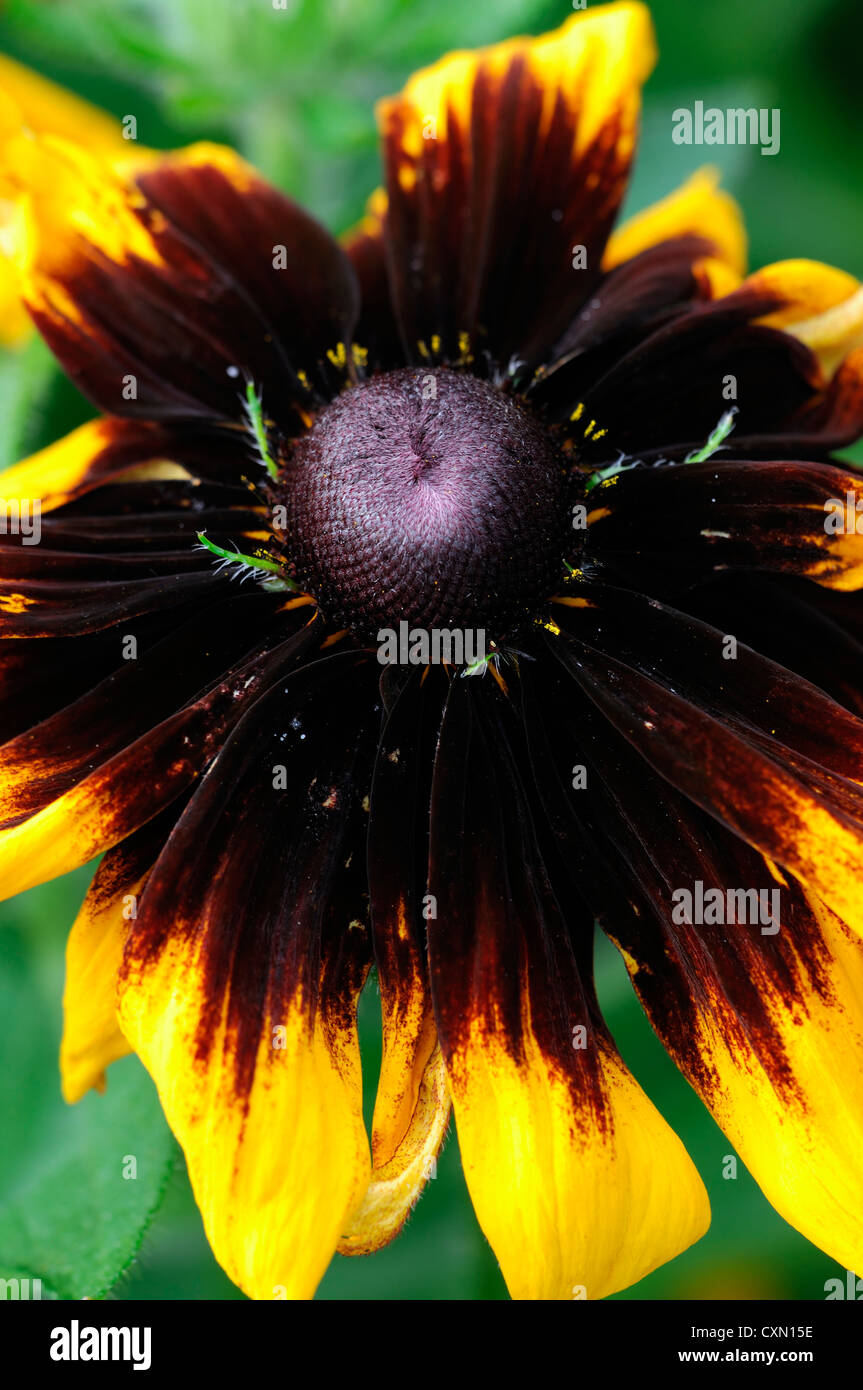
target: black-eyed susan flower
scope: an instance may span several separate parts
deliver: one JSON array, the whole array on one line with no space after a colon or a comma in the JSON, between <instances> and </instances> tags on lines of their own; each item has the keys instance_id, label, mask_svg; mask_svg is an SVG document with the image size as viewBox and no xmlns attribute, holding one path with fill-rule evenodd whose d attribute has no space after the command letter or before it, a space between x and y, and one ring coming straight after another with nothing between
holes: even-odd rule
<instances>
[{"instance_id":1,"label":"black-eyed susan flower","mask_svg":"<svg viewBox=\"0 0 863 1390\"><path fill-rule=\"evenodd\" d=\"M9 895L105 854L69 939L62 1068L68 1100L103 1082L108 1063L133 1048L154 1077L220 1263L253 1297L310 1297L333 1252L370 1252L396 1234L427 1176L453 1108L468 1190L514 1297L598 1298L629 1285L700 1237L710 1219L704 1187L686 1151L622 1061L598 1008L591 972L595 921L616 940L655 1030L779 1212L848 1269L861 1267L863 754L861 622L851 591L863 585L859 476L830 456L863 432L863 288L838 270L798 260L744 277L744 237L735 207L707 175L613 231L634 148L641 85L655 58L648 12L625 2L575 15L554 34L445 58L380 107L386 185L344 247L230 152L206 144L131 166L61 135L22 130L5 141L3 183L20 197L18 269L23 297L43 337L104 415L6 474L5 498L42 500L41 545L2 537L2 893ZM355 1004L373 961L380 981L384 1045L371 1144L363 1126ZM479 659L381 666L378 642L403 624L417 632L484 633Z\"/></svg>"}]
</instances>

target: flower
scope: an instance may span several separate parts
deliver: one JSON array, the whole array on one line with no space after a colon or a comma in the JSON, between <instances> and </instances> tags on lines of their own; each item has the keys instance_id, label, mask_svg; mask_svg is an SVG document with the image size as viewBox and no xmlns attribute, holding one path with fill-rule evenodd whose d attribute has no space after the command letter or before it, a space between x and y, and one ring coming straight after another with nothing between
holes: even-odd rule
<instances>
[{"instance_id":1,"label":"flower","mask_svg":"<svg viewBox=\"0 0 863 1390\"><path fill-rule=\"evenodd\" d=\"M62 1068L65 1096L75 1101L127 1050L142 1057L181 1145L212 1248L229 1275L253 1297L310 1297L334 1252L368 1253L397 1233L432 1168L452 1107L470 1196L514 1298L600 1298L633 1282L698 1239L710 1221L706 1193L687 1152L618 1055L591 981L595 920L616 940L655 1031L779 1212L844 1266L861 1260L863 743L860 617L851 592L863 584L860 478L831 455L863 433L863 288L847 274L807 261L784 262L744 278L744 239L736 209L710 173L613 231L634 148L641 85L655 58L646 9L625 2L576 14L553 34L444 58L380 107L386 185L344 247L231 152L208 144L127 164L57 133L13 130L4 143L4 178L19 197L18 276L28 311L68 373L105 414L6 473L6 499L41 502L42 547L2 539L3 785L0 886L7 896L105 854L69 939ZM355 1004L374 961L382 995L383 1055L370 1148L363 1123ZM404 623L417 632L488 637L480 659L381 665L377 644Z\"/></svg>"}]
</instances>

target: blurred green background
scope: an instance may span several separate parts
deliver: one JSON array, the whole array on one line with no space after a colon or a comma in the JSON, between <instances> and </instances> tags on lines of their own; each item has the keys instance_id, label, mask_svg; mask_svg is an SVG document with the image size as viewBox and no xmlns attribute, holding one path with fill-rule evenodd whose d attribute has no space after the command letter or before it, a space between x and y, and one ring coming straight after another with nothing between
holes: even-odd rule
<instances>
[{"instance_id":1,"label":"blurred green background","mask_svg":"<svg viewBox=\"0 0 863 1390\"><path fill-rule=\"evenodd\" d=\"M14 0L0 8L0 49L119 116L135 114L141 143L168 148L205 137L231 143L337 232L353 224L379 178L372 103L399 88L411 71L448 51L554 27L571 12L569 5L541 0L502 0L470 6L459 0L291 0L282 11L267 0ZM86 869L0 907L0 1275L42 1275L46 1293L152 1299L241 1298L209 1254L178 1149L164 1126L149 1079L134 1057L114 1065L105 1098L92 1094L71 1111L60 1100L56 1058L60 1032L64 939L91 876ZM653 6L662 57L647 90L641 150L627 208L634 210L669 191L702 162L716 162L747 215L753 266L795 255L827 260L863 277L863 103L859 78L860 17L856 0L699 0L697 6L659 0ZM711 1232L694 1248L618 1298L824 1298L824 1280L843 1273L773 1212L740 1164L736 1181L721 1176L729 1145L652 1037L613 948L598 943L599 995L622 1054L690 1151L709 1188L714 1215ZM398 1241L374 1257L334 1260L317 1296L323 1299L497 1299L506 1297L499 1270L473 1218L452 1133L425 1195ZM37 344L0 356L0 467L50 441L93 414ZM781 153L770 159L751 148L674 146L670 140L671 110L700 98L707 105L781 108ZM370 1108L380 1045L374 982L362 1000L361 1019ZM137 1182L120 1178L121 1161L131 1152L139 1161Z\"/></svg>"}]
</instances>

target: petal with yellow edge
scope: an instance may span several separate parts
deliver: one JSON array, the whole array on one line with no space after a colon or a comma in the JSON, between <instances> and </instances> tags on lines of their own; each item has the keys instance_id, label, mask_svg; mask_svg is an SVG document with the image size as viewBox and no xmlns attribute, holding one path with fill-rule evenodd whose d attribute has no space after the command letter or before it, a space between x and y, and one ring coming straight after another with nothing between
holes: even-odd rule
<instances>
[{"instance_id":1,"label":"petal with yellow edge","mask_svg":"<svg viewBox=\"0 0 863 1390\"><path fill-rule=\"evenodd\" d=\"M105 1090L107 1066L131 1050L117 1020L117 991L126 937L135 918L144 883L183 806L180 802L104 856L70 932L66 950L66 980L64 992L64 1026L60 1052L60 1064L63 1095L70 1104L78 1100L91 1088Z\"/></svg>"},{"instance_id":2,"label":"petal with yellow edge","mask_svg":"<svg viewBox=\"0 0 863 1390\"><path fill-rule=\"evenodd\" d=\"M719 172L709 167L698 171L679 188L661 200L636 214L615 230L608 242L603 259L603 269L609 270L663 241L685 236L698 236L713 244L714 250L710 262L715 262L715 292L725 293L736 287L746 268L747 240L741 212L734 199L726 192L718 188ZM725 276L720 280L724 268Z\"/></svg>"},{"instance_id":3,"label":"petal with yellow edge","mask_svg":"<svg viewBox=\"0 0 863 1390\"><path fill-rule=\"evenodd\" d=\"M129 155L129 146L119 121L71 92L5 55L0 54L0 95L13 104L21 123L34 132L52 132L111 156Z\"/></svg>"},{"instance_id":4,"label":"petal with yellow edge","mask_svg":"<svg viewBox=\"0 0 863 1390\"><path fill-rule=\"evenodd\" d=\"M863 346L863 286L854 276L822 263L806 260L791 260L766 266L750 277L746 284L757 290L765 289L782 300L781 306L762 319L764 323L780 328L806 345L817 359L825 378L829 379L847 356Z\"/></svg>"},{"instance_id":5,"label":"petal with yellow edge","mask_svg":"<svg viewBox=\"0 0 863 1390\"><path fill-rule=\"evenodd\" d=\"M616 344L622 357L674 319L679 319L715 295L715 278L704 272L708 262L719 265L713 256L713 244L702 236L687 233L648 247L605 272L587 304L580 308L553 349L548 362L537 367L526 394L544 406L574 440L584 467L596 449L598 458L607 460L612 432L617 439L623 423L619 412L610 408L588 409L593 383L608 372L609 354Z\"/></svg>"},{"instance_id":6,"label":"petal with yellow edge","mask_svg":"<svg viewBox=\"0 0 863 1390\"><path fill-rule=\"evenodd\" d=\"M399 1233L420 1196L427 1181L436 1175L437 1154L448 1128L451 1108L446 1070L440 1050L436 1047L423 1071L407 1129L394 1152L385 1162L375 1161L369 1184L358 1207L354 1211L338 1245L338 1253L349 1256L374 1253Z\"/></svg>"},{"instance_id":7,"label":"petal with yellow edge","mask_svg":"<svg viewBox=\"0 0 863 1390\"><path fill-rule=\"evenodd\" d=\"M426 838L422 808L428 805L439 702L416 672L397 695L385 677L385 691L393 703L380 738L371 793L368 838L369 886L373 934L383 1017L383 1053L373 1129L373 1152L377 1164L388 1162L406 1133L418 1098L423 1072L437 1044L425 949L425 924L420 892L425 880Z\"/></svg>"},{"instance_id":8,"label":"petal with yellow edge","mask_svg":"<svg viewBox=\"0 0 863 1390\"><path fill-rule=\"evenodd\" d=\"M185 1151L191 1182L214 1253L231 1278L254 1299L310 1298L368 1185L371 1167L362 1114L355 1003L371 959L363 906L364 870L353 850L364 819L375 737L376 671L350 653L321 661L258 701L235 732L182 815L148 881L127 945L120 989L120 1021L126 1036L154 1077L168 1122ZM351 681L351 701L343 700L343 681ZM274 763L286 768L285 780L273 776Z\"/></svg>"},{"instance_id":9,"label":"petal with yellow edge","mask_svg":"<svg viewBox=\"0 0 863 1390\"><path fill-rule=\"evenodd\" d=\"M412 77L401 94L379 103L387 200L385 222L392 296L409 361L467 361L486 348L498 362L540 360L590 293L599 276L603 249L621 200L633 152L642 86L656 59L650 12L640 3L616 3L573 15L557 30L538 38L520 37L474 52L455 52Z\"/></svg>"},{"instance_id":10,"label":"petal with yellow edge","mask_svg":"<svg viewBox=\"0 0 863 1390\"><path fill-rule=\"evenodd\" d=\"M636 570L649 563L654 591L659 580L676 588L732 570L769 571L805 577L829 588L851 591L863 588L863 536L856 531L858 515L863 509L863 480L857 472L818 462L735 460L722 455L701 463L628 472L613 487L595 490L596 503L587 516L591 554L619 579L635 578Z\"/></svg>"},{"instance_id":11,"label":"petal with yellow edge","mask_svg":"<svg viewBox=\"0 0 863 1390\"><path fill-rule=\"evenodd\" d=\"M706 1104L771 1203L797 1229L847 1269L859 1269L863 1260L863 954L860 940L801 886L653 777L600 728L589 746L598 773L593 810L605 836L608 879L595 885L603 901L602 923L619 945L640 998L662 1042ZM716 891L725 905L720 920L675 907L681 887L693 890L698 881L704 894ZM737 908L741 885L766 895L767 915ZM617 799L603 773L613 769L614 785L627 788Z\"/></svg>"},{"instance_id":12,"label":"petal with yellow edge","mask_svg":"<svg viewBox=\"0 0 863 1390\"><path fill-rule=\"evenodd\" d=\"M184 620L174 620L170 630L157 640L152 633L134 661L122 659L120 644L115 644L115 669L76 699L68 697L57 711L0 745L0 827L14 826L28 819L153 732L163 723L202 700L217 723L217 704L210 693L244 666L243 679L249 674L248 662L255 657L262 642L274 646L278 595L236 595L224 602L215 602ZM303 620L295 617L283 625L285 637Z\"/></svg>"},{"instance_id":13,"label":"petal with yellow edge","mask_svg":"<svg viewBox=\"0 0 863 1390\"><path fill-rule=\"evenodd\" d=\"M591 982L593 918L575 898L552 846L539 847L528 783L519 771L525 751L511 739L505 700L489 682L469 695L457 679L448 700L435 768L432 808L429 889L437 898L437 919L429 923L429 948L437 1023L446 1062L466 1180L481 1225L494 1249L513 1298L598 1299L628 1286L699 1239L709 1223L708 1198L686 1150L626 1070L602 1021Z\"/></svg>"},{"instance_id":14,"label":"petal with yellow edge","mask_svg":"<svg viewBox=\"0 0 863 1390\"><path fill-rule=\"evenodd\" d=\"M665 781L747 843L800 880L812 894L821 897L847 926L863 937L863 901L858 887L863 871L863 792L859 781L833 771L844 727L854 741L846 752L847 769L859 778L862 722L803 681L774 666L773 692L777 699L777 718L788 725L785 731L758 730L758 718L771 719L770 704L734 712L734 682L724 682L708 694L678 688L676 676L656 662L653 649L611 656L609 647L594 645L596 631L572 631L549 643L569 675L610 724ZM821 723L809 730L793 717L793 697L798 695L821 710ZM699 626L679 613L676 623L693 634ZM715 660L722 660L722 633L715 633ZM676 625L666 609L667 640ZM819 761L806 754L818 745ZM691 649L700 649L702 632Z\"/></svg>"},{"instance_id":15,"label":"petal with yellow edge","mask_svg":"<svg viewBox=\"0 0 863 1390\"><path fill-rule=\"evenodd\" d=\"M128 169L58 136L23 133L4 142L4 179L21 201L25 225L16 254L24 299L40 330L70 376L100 408L113 415L153 419L213 417L228 420L243 419L249 379L268 411L288 428L308 421L308 405L334 393L343 384L348 366L347 347L359 304L356 280L344 252L321 226L230 151L204 144Z\"/></svg>"},{"instance_id":16,"label":"petal with yellow edge","mask_svg":"<svg viewBox=\"0 0 863 1390\"><path fill-rule=\"evenodd\" d=\"M0 830L0 900L72 870L114 846L167 807L198 778L244 710L274 682L288 672L313 639L311 624L273 650L234 669L197 699L119 752L29 817Z\"/></svg>"},{"instance_id":17,"label":"petal with yellow edge","mask_svg":"<svg viewBox=\"0 0 863 1390\"><path fill-rule=\"evenodd\" d=\"M829 402L817 359L798 338L764 320L783 303L778 287L760 283L753 277L731 293L713 299L708 293L676 305L634 335L609 365L600 352L597 364L581 359L574 365L580 369L562 384L570 389L568 402L556 372L549 383L560 400L561 413L569 402L574 439L579 440L586 419L605 430L604 458L611 463L621 450L634 460L681 460L705 447L722 415L734 406L732 445L741 457L787 457L800 438L816 444L820 455L838 442L838 415L843 405L853 411L851 403ZM638 258L610 272L609 279L639 265ZM668 390L668 383L681 383L681 390ZM641 253L645 260L660 251Z\"/></svg>"},{"instance_id":18,"label":"petal with yellow edge","mask_svg":"<svg viewBox=\"0 0 863 1390\"><path fill-rule=\"evenodd\" d=\"M100 151L108 158L128 157L130 151L120 123L94 106L8 57L0 53L0 136L26 128L35 132L53 132ZM15 346L25 340L32 330L32 323L21 301L19 276L9 257L21 233L20 209L4 187L2 173L0 169L0 327L0 342L5 346Z\"/></svg>"},{"instance_id":19,"label":"petal with yellow edge","mask_svg":"<svg viewBox=\"0 0 863 1390\"><path fill-rule=\"evenodd\" d=\"M227 432L191 435L153 422L106 417L92 420L3 472L3 499L39 499L42 512L53 510L107 482L186 480L193 478L239 483L248 469L248 448L244 441Z\"/></svg>"}]
</instances>

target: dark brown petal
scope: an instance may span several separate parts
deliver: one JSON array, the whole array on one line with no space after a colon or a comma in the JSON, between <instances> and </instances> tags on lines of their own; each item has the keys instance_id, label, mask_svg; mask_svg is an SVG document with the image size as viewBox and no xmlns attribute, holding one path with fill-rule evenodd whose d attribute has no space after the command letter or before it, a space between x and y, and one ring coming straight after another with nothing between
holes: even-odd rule
<instances>
[{"instance_id":1,"label":"dark brown petal","mask_svg":"<svg viewBox=\"0 0 863 1390\"><path fill-rule=\"evenodd\" d=\"M392 368L404 365L404 355L399 328L392 301L387 263L387 243L384 232L384 221L386 209L386 195L380 188L369 200L366 216L343 240L344 250L354 269L360 288L361 311L354 335L357 344L369 357L359 364L369 368Z\"/></svg>"},{"instance_id":2,"label":"dark brown petal","mask_svg":"<svg viewBox=\"0 0 863 1390\"><path fill-rule=\"evenodd\" d=\"M857 596L825 590L807 581L745 573L728 573L690 591L685 602L686 609L726 633L734 633L748 645L815 684L859 716L863 715L863 629Z\"/></svg>"},{"instance_id":3,"label":"dark brown petal","mask_svg":"<svg viewBox=\"0 0 863 1390\"><path fill-rule=\"evenodd\" d=\"M169 575L151 579L70 582L36 579L12 579L0 581L0 637L25 638L77 635L94 632L165 608L176 609L207 596L213 598L225 593L230 581L225 575L219 576L209 568L203 572Z\"/></svg>"},{"instance_id":4,"label":"dark brown petal","mask_svg":"<svg viewBox=\"0 0 863 1390\"><path fill-rule=\"evenodd\" d=\"M287 428L302 425L311 404L328 396L344 379L348 343L358 306L358 290L350 263L327 232L230 152L203 144L158 161L134 183L85 151L34 139L28 148L29 161L12 173L30 194L33 250L24 275L23 294L36 324L72 379L101 408L111 414L149 419L242 418L247 380L263 393L265 412Z\"/></svg>"},{"instance_id":5,"label":"dark brown petal","mask_svg":"<svg viewBox=\"0 0 863 1390\"><path fill-rule=\"evenodd\" d=\"M572 366L568 401L551 378L549 390L555 392L554 419L576 418L566 430L578 445L583 433L583 419L577 405L583 401L584 418L592 417L606 433L602 441L609 463L621 452L639 458L678 457L705 444L721 415L732 405L739 407L733 438L737 456L748 456L751 441L787 432L799 412L820 398L820 375L816 358L798 339L754 321L768 313L775 302L765 293L744 287L730 295L679 314L626 353L618 355L598 379L586 380Z\"/></svg>"},{"instance_id":6,"label":"dark brown petal","mask_svg":"<svg viewBox=\"0 0 863 1390\"><path fill-rule=\"evenodd\" d=\"M2 790L0 797L0 824L15 824L34 814L151 730L203 696L239 665L251 671L251 664L303 625L303 615L293 615L292 623L275 617L279 598L248 594L218 601L185 622L174 622L171 632L150 644L142 643L135 660L122 661L122 635L115 635L115 667L109 675L56 713L0 747Z\"/></svg>"},{"instance_id":7,"label":"dark brown petal","mask_svg":"<svg viewBox=\"0 0 863 1390\"><path fill-rule=\"evenodd\" d=\"M863 483L859 474L826 463L787 461L737 461L721 455L705 462L631 470L601 484L588 495L589 555L603 567L633 580L649 571L652 581L682 587L724 570L772 570L810 578L828 587L847 590L863 587L863 535L856 532L858 518L863 528Z\"/></svg>"},{"instance_id":8,"label":"dark brown petal","mask_svg":"<svg viewBox=\"0 0 863 1390\"><path fill-rule=\"evenodd\" d=\"M373 1129L373 1153L376 1167L386 1163L402 1141L414 1114L425 1068L437 1043L426 959L425 922L423 912L428 853L428 812L432 766L441 708L441 695L434 680L432 695L417 671L398 695L384 727L377 756L371 794L368 839L369 886L373 936L383 1015L383 1054ZM387 696L391 696L390 684L390 670L383 679Z\"/></svg>"},{"instance_id":9,"label":"dark brown petal","mask_svg":"<svg viewBox=\"0 0 863 1390\"><path fill-rule=\"evenodd\" d=\"M247 478L260 480L264 470L253 454L251 435L236 428L194 428L107 417L92 420L3 473L3 496L7 503L13 499L39 500L43 514L76 500L109 482L116 488L173 482L175 488L186 479L207 483L206 496L211 488L245 487ZM140 499L146 501L148 493L140 492Z\"/></svg>"},{"instance_id":10,"label":"dark brown petal","mask_svg":"<svg viewBox=\"0 0 863 1390\"><path fill-rule=\"evenodd\" d=\"M642 603L637 619L654 638L654 650L644 647L642 658L620 659L582 637L554 641L551 648L581 688L610 722L663 778L763 854L795 874L855 930L863 934L863 917L856 882L863 869L863 793L853 777L860 777L861 722L816 690L759 666L757 658L744 651L739 659L741 690L737 690L732 660L721 688L701 676L705 691L702 695L697 674L678 691L677 680L662 669L672 631L676 644L689 640L700 654L708 633L698 632L681 614L669 625L661 651L656 626ZM797 710L820 710L820 726L811 730ZM752 691L760 688L776 705L752 708ZM840 742L850 737L853 745L842 763ZM722 661L722 634L718 634L718 661ZM771 715L777 721L778 737L770 729ZM831 762L848 773L827 770Z\"/></svg>"},{"instance_id":11,"label":"dark brown petal","mask_svg":"<svg viewBox=\"0 0 863 1390\"><path fill-rule=\"evenodd\" d=\"M6 897L69 871L116 844L168 806L194 782L224 743L226 736L249 706L294 666L321 633L314 620L285 641L237 666L195 699L91 771L86 770L76 783L32 816L0 832L0 895Z\"/></svg>"}]
</instances>

